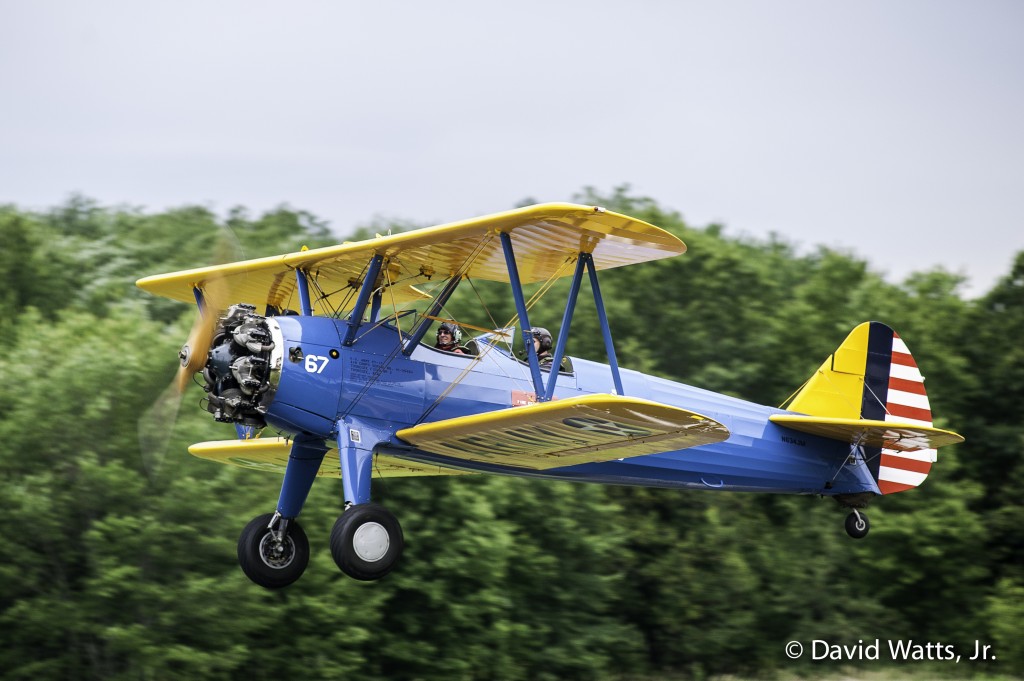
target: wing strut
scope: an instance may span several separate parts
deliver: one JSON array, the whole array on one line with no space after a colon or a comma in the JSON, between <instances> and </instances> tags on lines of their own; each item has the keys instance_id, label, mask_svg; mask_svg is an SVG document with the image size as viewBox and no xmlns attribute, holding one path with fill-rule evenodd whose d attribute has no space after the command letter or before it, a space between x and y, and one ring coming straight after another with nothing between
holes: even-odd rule
<instances>
[{"instance_id":1,"label":"wing strut","mask_svg":"<svg viewBox=\"0 0 1024 681\"><path fill-rule=\"evenodd\" d=\"M549 375L547 389L543 401L548 401L552 399L568 339L571 322L574 314L575 307L582 281L585 264L584 258L578 257L566 305L552 362L552 369Z\"/></svg>"},{"instance_id":2,"label":"wing strut","mask_svg":"<svg viewBox=\"0 0 1024 681\"><path fill-rule=\"evenodd\" d=\"M301 314L304 316L313 316L312 308L310 296L309 285L305 272L300 268L296 268L295 273L296 277L297 291L299 295L300 307Z\"/></svg>"},{"instance_id":3,"label":"wing strut","mask_svg":"<svg viewBox=\"0 0 1024 681\"><path fill-rule=\"evenodd\" d=\"M607 357L609 362L617 395L624 395L623 388L609 324L598 281L597 270L591 253L581 253L581 259L585 260L589 274L592 289L606 348Z\"/></svg>"},{"instance_id":4,"label":"wing strut","mask_svg":"<svg viewBox=\"0 0 1024 681\"><path fill-rule=\"evenodd\" d=\"M533 338L521 282L509 233L501 232L500 237L505 257L510 282L517 311L521 325L524 345L527 355L534 387L535 395L540 399L546 400L546 394L537 356L533 343ZM552 371L557 374L557 368L552 366Z\"/></svg>"},{"instance_id":5,"label":"wing strut","mask_svg":"<svg viewBox=\"0 0 1024 681\"><path fill-rule=\"evenodd\" d=\"M205 300L204 295L201 289L197 287L193 286L193 294L200 314L203 315L207 313Z\"/></svg>"},{"instance_id":6,"label":"wing strut","mask_svg":"<svg viewBox=\"0 0 1024 681\"><path fill-rule=\"evenodd\" d=\"M371 292L375 289L377 277L379 276L383 259L382 255L374 255L370 262L357 299L348 321L349 327L343 342L344 346L351 346L355 340L355 336L361 323L365 310L370 298Z\"/></svg>"},{"instance_id":7,"label":"wing strut","mask_svg":"<svg viewBox=\"0 0 1024 681\"><path fill-rule=\"evenodd\" d=\"M379 320L380 312L383 302L383 293L381 288L375 289L372 297L371 306L370 317L369 319L371 323L375 323Z\"/></svg>"},{"instance_id":8,"label":"wing strut","mask_svg":"<svg viewBox=\"0 0 1024 681\"><path fill-rule=\"evenodd\" d=\"M521 324L523 338L538 401L544 402L552 400L569 335L569 331L582 281L584 269L588 273L616 395L625 395L608 319L598 279L597 270L592 254L587 252L579 253L557 341L547 385L545 387L532 339L531 326L529 321L524 297L510 238L507 233L500 233L514 299Z\"/></svg>"}]
</instances>

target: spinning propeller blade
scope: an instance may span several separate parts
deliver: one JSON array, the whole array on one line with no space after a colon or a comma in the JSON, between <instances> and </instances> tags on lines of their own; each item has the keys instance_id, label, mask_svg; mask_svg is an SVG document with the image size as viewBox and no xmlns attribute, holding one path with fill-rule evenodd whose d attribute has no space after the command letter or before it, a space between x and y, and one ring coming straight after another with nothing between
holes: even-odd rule
<instances>
[{"instance_id":1,"label":"spinning propeller blade","mask_svg":"<svg viewBox=\"0 0 1024 681\"><path fill-rule=\"evenodd\" d=\"M179 352L180 366L175 379L175 384L179 393L183 393L192 377L205 367L217 324L226 304L227 288L222 279L214 279L206 282L202 288L203 300L187 340Z\"/></svg>"},{"instance_id":2,"label":"spinning propeller blade","mask_svg":"<svg viewBox=\"0 0 1024 681\"><path fill-rule=\"evenodd\" d=\"M194 322L185 343L179 352L180 365L173 380L152 405L139 419L138 426L141 457L145 471L151 480L155 479L163 462L178 415L184 394L192 378L205 367L219 319L228 304L228 288L224 279L212 278L196 284L202 295L202 299ZM239 242L229 227L223 226L220 231L213 260L217 265L242 259Z\"/></svg>"},{"instance_id":3,"label":"spinning propeller blade","mask_svg":"<svg viewBox=\"0 0 1024 681\"><path fill-rule=\"evenodd\" d=\"M138 426L140 452L144 470L151 481L155 480L166 453L182 400L182 391L178 387L176 382L172 382L149 408L139 417Z\"/></svg>"}]
</instances>

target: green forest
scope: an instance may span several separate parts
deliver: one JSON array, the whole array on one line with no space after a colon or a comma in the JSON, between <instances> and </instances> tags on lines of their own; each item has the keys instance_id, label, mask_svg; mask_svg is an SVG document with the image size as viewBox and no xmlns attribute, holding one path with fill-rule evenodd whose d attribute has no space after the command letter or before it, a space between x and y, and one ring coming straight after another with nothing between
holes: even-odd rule
<instances>
[{"instance_id":1,"label":"green forest","mask_svg":"<svg viewBox=\"0 0 1024 681\"><path fill-rule=\"evenodd\" d=\"M603 272L601 283L621 364L629 368L774 406L783 403L862 320L884 321L906 340L926 377L936 426L962 433L966 443L942 449L927 481L917 490L874 500L870 536L854 541L843 530L844 511L830 499L589 485L487 476L401 479L375 483L374 496L401 518L407 549L395 572L378 582L360 583L338 572L326 541L343 504L338 480L318 480L301 517L314 554L303 578L282 591L266 591L247 580L236 564L236 540L250 518L274 510L281 478L197 460L186 452L188 443L234 436L199 406L202 390L190 387L179 412L166 414L168 453L158 468L146 467L139 422L172 381L195 308L144 294L133 285L142 276L211 264L223 256L224 234L230 234L234 260L322 246L416 224L367 224L354 235L335 234L317 216L285 206L255 217L240 207L223 216L197 205L156 213L73 196L47 211L0 205L2 296L0 375L0 535L7 557L0 565L0 679L112 679L614 680L829 677L840 672L960 678L1015 678L1024 675L1024 279L1024 252L987 294L968 300L961 275L933 268L893 283L872 269L870 257L820 246L807 253L779 236L763 240L732 235L721 225L695 226L654 200L621 187L606 192L586 188L574 199L637 217L679 235L690 249L684 256ZM813 660L809 654L815 640L850 646L877 640L951 645L964 653L963 661ZM567 351L574 356L605 360L596 314L581 302ZM569 284L560 281L530 312L531 320L557 333ZM496 322L511 318L512 303L496 288L480 287ZM465 295L451 305L467 321L490 326ZM967 661L977 642L991 647L996 659ZM784 648L800 641L809 653L793 661Z\"/></svg>"}]
</instances>

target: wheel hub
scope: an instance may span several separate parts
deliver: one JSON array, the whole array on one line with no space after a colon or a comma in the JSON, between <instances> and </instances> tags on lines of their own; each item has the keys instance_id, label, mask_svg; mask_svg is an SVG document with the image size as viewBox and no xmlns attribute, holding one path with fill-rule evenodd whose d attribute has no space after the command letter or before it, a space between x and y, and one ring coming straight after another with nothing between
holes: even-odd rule
<instances>
[{"instance_id":1,"label":"wheel hub","mask_svg":"<svg viewBox=\"0 0 1024 681\"><path fill-rule=\"evenodd\" d=\"M291 538L286 536L282 541L277 539L269 532L260 540L259 553L262 561L269 567L276 569L282 569L288 567L294 559L295 555L295 548Z\"/></svg>"},{"instance_id":2,"label":"wheel hub","mask_svg":"<svg viewBox=\"0 0 1024 681\"><path fill-rule=\"evenodd\" d=\"M390 538L387 531L380 523L370 521L357 528L353 535L352 543L354 551L359 558L366 562L375 562L381 560L386 554L390 545Z\"/></svg>"}]
</instances>

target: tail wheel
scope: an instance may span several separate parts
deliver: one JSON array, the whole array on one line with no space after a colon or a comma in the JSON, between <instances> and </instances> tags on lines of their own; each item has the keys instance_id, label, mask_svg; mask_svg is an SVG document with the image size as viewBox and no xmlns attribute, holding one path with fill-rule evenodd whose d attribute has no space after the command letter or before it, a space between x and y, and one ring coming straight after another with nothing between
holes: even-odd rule
<instances>
[{"instance_id":1,"label":"tail wheel","mask_svg":"<svg viewBox=\"0 0 1024 681\"><path fill-rule=\"evenodd\" d=\"M288 521L283 531L271 531L270 525L276 514L264 514L253 519L243 530L238 542L238 559L240 567L247 577L255 583L269 589L277 589L291 584L302 575L308 564L310 555L308 539L301 526L294 520Z\"/></svg>"},{"instance_id":2,"label":"tail wheel","mask_svg":"<svg viewBox=\"0 0 1024 681\"><path fill-rule=\"evenodd\" d=\"M331 553L338 567L347 575L355 579L366 581L376 580L388 574L396 564L404 548L403 534L397 518L381 505L370 503L351 506L339 517L333 528L330 541Z\"/></svg>"},{"instance_id":3,"label":"tail wheel","mask_svg":"<svg viewBox=\"0 0 1024 681\"><path fill-rule=\"evenodd\" d=\"M846 531L850 537L857 539L865 537L868 533L870 526L868 518L866 514L855 510L846 517L845 524Z\"/></svg>"}]
</instances>

